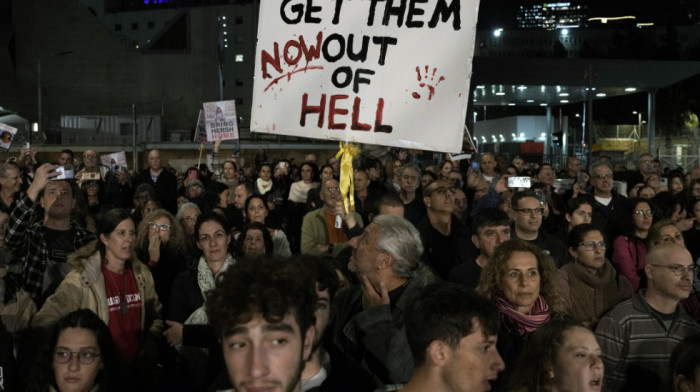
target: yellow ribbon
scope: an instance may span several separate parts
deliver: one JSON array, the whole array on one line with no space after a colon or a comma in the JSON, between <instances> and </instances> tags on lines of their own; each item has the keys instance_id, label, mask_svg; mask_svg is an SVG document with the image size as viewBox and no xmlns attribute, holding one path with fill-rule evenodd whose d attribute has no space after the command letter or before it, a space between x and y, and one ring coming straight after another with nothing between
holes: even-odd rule
<instances>
[{"instance_id":1,"label":"yellow ribbon","mask_svg":"<svg viewBox=\"0 0 700 392\"><path fill-rule=\"evenodd\" d=\"M353 169L352 164L354 157L360 153L360 149L356 146L352 144L339 142L339 150L335 156L340 162L340 188L341 196L345 206L346 213L348 213L355 210L354 197L354 192Z\"/></svg>"}]
</instances>

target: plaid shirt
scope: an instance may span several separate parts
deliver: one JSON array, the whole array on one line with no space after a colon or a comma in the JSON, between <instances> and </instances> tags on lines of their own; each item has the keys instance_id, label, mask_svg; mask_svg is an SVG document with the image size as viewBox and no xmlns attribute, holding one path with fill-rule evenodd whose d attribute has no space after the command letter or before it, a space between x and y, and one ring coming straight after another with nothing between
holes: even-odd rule
<instances>
[{"instance_id":1,"label":"plaid shirt","mask_svg":"<svg viewBox=\"0 0 700 392\"><path fill-rule=\"evenodd\" d=\"M21 288L28 292L35 303L41 298L43 287L43 279L49 258L49 254L44 236L43 221L36 221L38 205L25 196L10 213L10 219L6 234L5 241L8 248L15 256L13 263L21 265L22 269ZM73 243L76 250L96 239L95 235L71 221L71 228L75 230L75 237Z\"/></svg>"}]
</instances>

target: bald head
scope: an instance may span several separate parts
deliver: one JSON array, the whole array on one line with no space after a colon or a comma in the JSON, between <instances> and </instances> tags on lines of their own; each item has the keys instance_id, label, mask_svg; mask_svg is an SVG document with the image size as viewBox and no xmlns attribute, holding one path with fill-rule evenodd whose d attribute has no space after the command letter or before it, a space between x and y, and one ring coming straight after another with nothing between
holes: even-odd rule
<instances>
[{"instance_id":1,"label":"bald head","mask_svg":"<svg viewBox=\"0 0 700 392\"><path fill-rule=\"evenodd\" d=\"M693 288L694 264L691 254L685 247L674 243L665 243L653 247L648 254L645 269L648 285L645 297L650 306L662 313L669 314L674 312L679 301L688 298Z\"/></svg>"},{"instance_id":2,"label":"bald head","mask_svg":"<svg viewBox=\"0 0 700 392\"><path fill-rule=\"evenodd\" d=\"M155 172L159 171L161 168L161 159L159 150L154 150L149 151L148 157L148 161L150 169Z\"/></svg>"},{"instance_id":3,"label":"bald head","mask_svg":"<svg viewBox=\"0 0 700 392\"><path fill-rule=\"evenodd\" d=\"M678 264L678 261L683 260L683 261L688 260L692 263L692 257L689 251L685 247L675 243L662 243L652 247L647 256L647 264L654 264L669 265Z\"/></svg>"}]
</instances>

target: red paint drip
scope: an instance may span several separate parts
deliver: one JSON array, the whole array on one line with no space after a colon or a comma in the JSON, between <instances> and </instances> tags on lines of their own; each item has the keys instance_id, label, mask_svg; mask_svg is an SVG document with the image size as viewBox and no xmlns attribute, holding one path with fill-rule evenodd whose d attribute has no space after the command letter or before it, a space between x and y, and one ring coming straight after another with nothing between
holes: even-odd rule
<instances>
[{"instance_id":1,"label":"red paint drip","mask_svg":"<svg viewBox=\"0 0 700 392\"><path fill-rule=\"evenodd\" d=\"M324 69L324 67L322 66L307 66L302 68L294 70L280 76L274 79L268 84L264 90L264 92L265 92L280 81L281 80L285 78L289 81L290 80L292 75L301 72L305 72L309 70L318 69Z\"/></svg>"}]
</instances>

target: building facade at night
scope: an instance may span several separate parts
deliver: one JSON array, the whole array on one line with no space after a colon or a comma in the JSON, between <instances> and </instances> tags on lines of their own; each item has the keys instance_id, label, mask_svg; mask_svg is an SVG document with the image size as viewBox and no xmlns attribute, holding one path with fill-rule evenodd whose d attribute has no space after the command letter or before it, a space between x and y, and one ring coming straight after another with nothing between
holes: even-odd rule
<instances>
[{"instance_id":1,"label":"building facade at night","mask_svg":"<svg viewBox=\"0 0 700 392\"><path fill-rule=\"evenodd\" d=\"M521 4L516 15L517 25L519 29L538 29L553 30L563 28L581 27L586 23L587 17L587 8L585 5L567 2L546 3L538 2L530 4Z\"/></svg>"}]
</instances>

